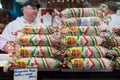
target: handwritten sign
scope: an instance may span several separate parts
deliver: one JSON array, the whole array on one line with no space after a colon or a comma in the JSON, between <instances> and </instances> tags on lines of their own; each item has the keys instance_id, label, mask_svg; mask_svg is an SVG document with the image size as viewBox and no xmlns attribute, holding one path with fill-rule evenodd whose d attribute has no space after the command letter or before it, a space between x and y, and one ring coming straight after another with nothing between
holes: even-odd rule
<instances>
[{"instance_id":1,"label":"handwritten sign","mask_svg":"<svg viewBox=\"0 0 120 80\"><path fill-rule=\"evenodd\" d=\"M22 79L27 80L37 80L37 69L14 69L14 80L24 80Z\"/></svg>"}]
</instances>

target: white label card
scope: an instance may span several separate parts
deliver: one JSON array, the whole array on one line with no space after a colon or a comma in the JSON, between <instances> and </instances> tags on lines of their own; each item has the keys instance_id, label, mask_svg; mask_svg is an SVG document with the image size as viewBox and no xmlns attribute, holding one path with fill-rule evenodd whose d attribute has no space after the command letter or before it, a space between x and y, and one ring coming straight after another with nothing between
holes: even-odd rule
<instances>
[{"instance_id":1,"label":"white label card","mask_svg":"<svg viewBox=\"0 0 120 80\"><path fill-rule=\"evenodd\" d=\"M14 69L14 80L24 80L22 79L27 80L37 80L37 69L32 68L30 69Z\"/></svg>"}]
</instances>

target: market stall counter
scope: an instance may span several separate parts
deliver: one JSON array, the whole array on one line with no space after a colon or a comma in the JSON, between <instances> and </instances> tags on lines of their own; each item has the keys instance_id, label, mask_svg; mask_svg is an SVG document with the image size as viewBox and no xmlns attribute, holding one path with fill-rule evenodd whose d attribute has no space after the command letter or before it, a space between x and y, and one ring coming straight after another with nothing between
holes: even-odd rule
<instances>
[{"instance_id":1,"label":"market stall counter","mask_svg":"<svg viewBox=\"0 0 120 80\"><path fill-rule=\"evenodd\" d=\"M85 71L87 72L83 71L78 71L80 72L76 71L78 72L74 71L68 71L70 72L66 71L62 71L61 69L45 69L41 70L43 69L38 69L37 80L42 80L46 79L50 80L48 79L53 79L57 80L57 79L59 80L60 79L62 80L64 77L64 80L72 79L76 79L89 80L87 79L96 80L101 79L110 80L114 80L112 79L116 80L119 80L120 78L119 74L120 72L116 70L110 71ZM0 79L3 80L14 80L14 69L9 69L9 71L7 72L3 72L3 68L1 66L0 71Z\"/></svg>"}]
</instances>

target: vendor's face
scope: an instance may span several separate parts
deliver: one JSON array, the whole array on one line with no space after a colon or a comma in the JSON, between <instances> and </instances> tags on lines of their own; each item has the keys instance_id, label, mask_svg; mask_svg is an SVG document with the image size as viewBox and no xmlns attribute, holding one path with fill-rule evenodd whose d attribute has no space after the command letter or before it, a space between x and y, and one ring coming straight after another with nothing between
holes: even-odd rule
<instances>
[{"instance_id":1,"label":"vendor's face","mask_svg":"<svg viewBox=\"0 0 120 80\"><path fill-rule=\"evenodd\" d=\"M23 10L23 14L28 17L32 17L30 18L35 19L37 15L38 9L36 6L32 6L28 5L24 7Z\"/></svg>"}]
</instances>

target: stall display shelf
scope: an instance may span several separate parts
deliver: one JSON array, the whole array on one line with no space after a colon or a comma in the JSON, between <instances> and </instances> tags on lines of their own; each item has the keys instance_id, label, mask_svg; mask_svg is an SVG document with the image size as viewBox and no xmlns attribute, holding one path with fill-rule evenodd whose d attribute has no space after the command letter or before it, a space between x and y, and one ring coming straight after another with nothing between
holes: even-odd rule
<instances>
[{"instance_id":1,"label":"stall display shelf","mask_svg":"<svg viewBox=\"0 0 120 80\"><path fill-rule=\"evenodd\" d=\"M84 70L78 70L66 69L61 69L61 72L112 72L114 70L112 69L102 70L102 69L90 70L82 69Z\"/></svg>"},{"instance_id":2,"label":"stall display shelf","mask_svg":"<svg viewBox=\"0 0 120 80\"><path fill-rule=\"evenodd\" d=\"M80 79L85 80L89 79L94 80L102 79L109 80L114 80L112 79L117 80L119 80L120 78L119 73L120 75L120 71L116 70L110 71L109 70L103 71L97 71L99 72L95 71L93 71L89 72L91 71L87 72L89 71L83 72L84 71L78 72L72 72L68 71L70 72L65 72L65 71L58 69L60 70L46 70L42 69L44 70L38 70L38 76L37 80L42 80L46 78L49 80L50 79L54 79L58 80L61 79L62 80L63 79L63 80L74 79L78 79L79 80ZM3 80L14 80L14 73L13 69L8 71L9 72L3 72L3 70L1 66L0 69L0 79ZM64 77L64 79L63 78Z\"/></svg>"}]
</instances>

